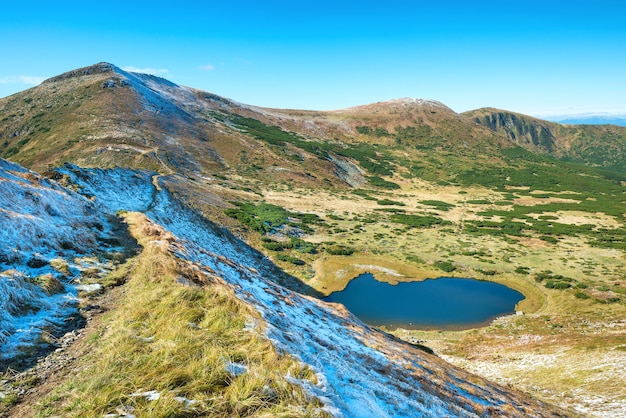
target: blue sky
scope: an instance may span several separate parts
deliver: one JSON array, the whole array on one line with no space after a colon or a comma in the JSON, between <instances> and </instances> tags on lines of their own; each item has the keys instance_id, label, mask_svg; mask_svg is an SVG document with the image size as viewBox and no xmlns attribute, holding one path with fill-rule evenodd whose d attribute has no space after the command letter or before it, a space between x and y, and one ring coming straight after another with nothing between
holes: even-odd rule
<instances>
[{"instance_id":1,"label":"blue sky","mask_svg":"<svg viewBox=\"0 0 626 418\"><path fill-rule=\"evenodd\" d=\"M375 1L191 1L111 2L63 1L59 2L5 2L0 8L0 98L28 88L42 80L75 68L106 61L122 68L149 71L177 83L219 94L244 103L270 107L312 109L336 109L400 97L413 97L439 100L458 112L490 106L533 115L596 113L626 113L626 2L599 0L593 2L534 0L519 2L497 1Z\"/></svg>"}]
</instances>

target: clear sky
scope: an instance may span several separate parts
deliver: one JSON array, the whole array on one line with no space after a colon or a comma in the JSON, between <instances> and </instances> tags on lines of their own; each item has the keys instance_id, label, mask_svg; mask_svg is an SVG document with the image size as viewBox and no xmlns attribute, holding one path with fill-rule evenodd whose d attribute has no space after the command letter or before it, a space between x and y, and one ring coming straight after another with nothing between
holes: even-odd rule
<instances>
[{"instance_id":1,"label":"clear sky","mask_svg":"<svg viewBox=\"0 0 626 418\"><path fill-rule=\"evenodd\" d=\"M148 71L180 84L209 91L238 101L259 106L324 110L342 108L394 98L409 97L439 100L458 112L489 106L532 115L576 114L590 112L626 113L626 1L565 1L537 0L513 1L400 0L358 1L299 0L283 1L191 1L187 0L108 2L78 1L7 1L0 6L0 98L30 87L44 79L72 69L105 61L124 69Z\"/></svg>"}]
</instances>

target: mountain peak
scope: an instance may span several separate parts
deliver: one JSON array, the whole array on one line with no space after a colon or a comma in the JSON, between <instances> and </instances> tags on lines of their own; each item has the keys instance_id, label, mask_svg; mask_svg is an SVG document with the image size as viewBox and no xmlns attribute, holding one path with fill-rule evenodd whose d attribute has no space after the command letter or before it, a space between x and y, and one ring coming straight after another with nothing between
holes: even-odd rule
<instances>
[{"instance_id":1,"label":"mountain peak","mask_svg":"<svg viewBox=\"0 0 626 418\"><path fill-rule=\"evenodd\" d=\"M396 110L401 109L407 110L416 109L424 109L426 108L443 110L447 112L456 113L450 108L444 104L436 100L406 97L404 98L397 98L349 108L340 111L340 112L344 111L357 112L365 110L374 111Z\"/></svg>"},{"instance_id":2,"label":"mountain peak","mask_svg":"<svg viewBox=\"0 0 626 418\"><path fill-rule=\"evenodd\" d=\"M430 99L426 99L406 97L404 98L400 98L390 99L386 101L380 102L381 103L395 104L400 105L409 106L413 105L422 106L427 106L438 107L442 108L449 109L446 105L438 101Z\"/></svg>"},{"instance_id":3,"label":"mountain peak","mask_svg":"<svg viewBox=\"0 0 626 418\"><path fill-rule=\"evenodd\" d=\"M43 83L52 83L71 78L99 74L114 73L123 74L124 72L119 68L112 64L105 62L101 62L93 65L72 70L45 80Z\"/></svg>"}]
</instances>

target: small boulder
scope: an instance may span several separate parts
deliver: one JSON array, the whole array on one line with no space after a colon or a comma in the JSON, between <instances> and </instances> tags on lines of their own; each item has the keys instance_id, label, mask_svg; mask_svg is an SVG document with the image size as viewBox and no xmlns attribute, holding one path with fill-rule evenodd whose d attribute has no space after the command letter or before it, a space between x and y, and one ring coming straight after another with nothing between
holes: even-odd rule
<instances>
[{"instance_id":1,"label":"small boulder","mask_svg":"<svg viewBox=\"0 0 626 418\"><path fill-rule=\"evenodd\" d=\"M45 266L49 264L49 262L45 259L41 257L36 255L27 261L27 266L31 268L40 268Z\"/></svg>"}]
</instances>

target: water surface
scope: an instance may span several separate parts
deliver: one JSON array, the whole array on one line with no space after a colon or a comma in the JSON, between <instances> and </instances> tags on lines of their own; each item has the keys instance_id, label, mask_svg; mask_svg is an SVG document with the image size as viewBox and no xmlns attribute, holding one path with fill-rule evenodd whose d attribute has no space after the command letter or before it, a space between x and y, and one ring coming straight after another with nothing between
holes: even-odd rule
<instances>
[{"instance_id":1,"label":"water surface","mask_svg":"<svg viewBox=\"0 0 626 418\"><path fill-rule=\"evenodd\" d=\"M374 275L367 273L352 279L343 291L331 293L324 301L343 303L354 315L366 323L376 326L383 326L391 328L424 329L467 329L487 324L497 317L514 313L516 304L524 298L521 293L498 283L456 278L445 278L431 279L419 282L409 282L392 285L374 280Z\"/></svg>"}]
</instances>

